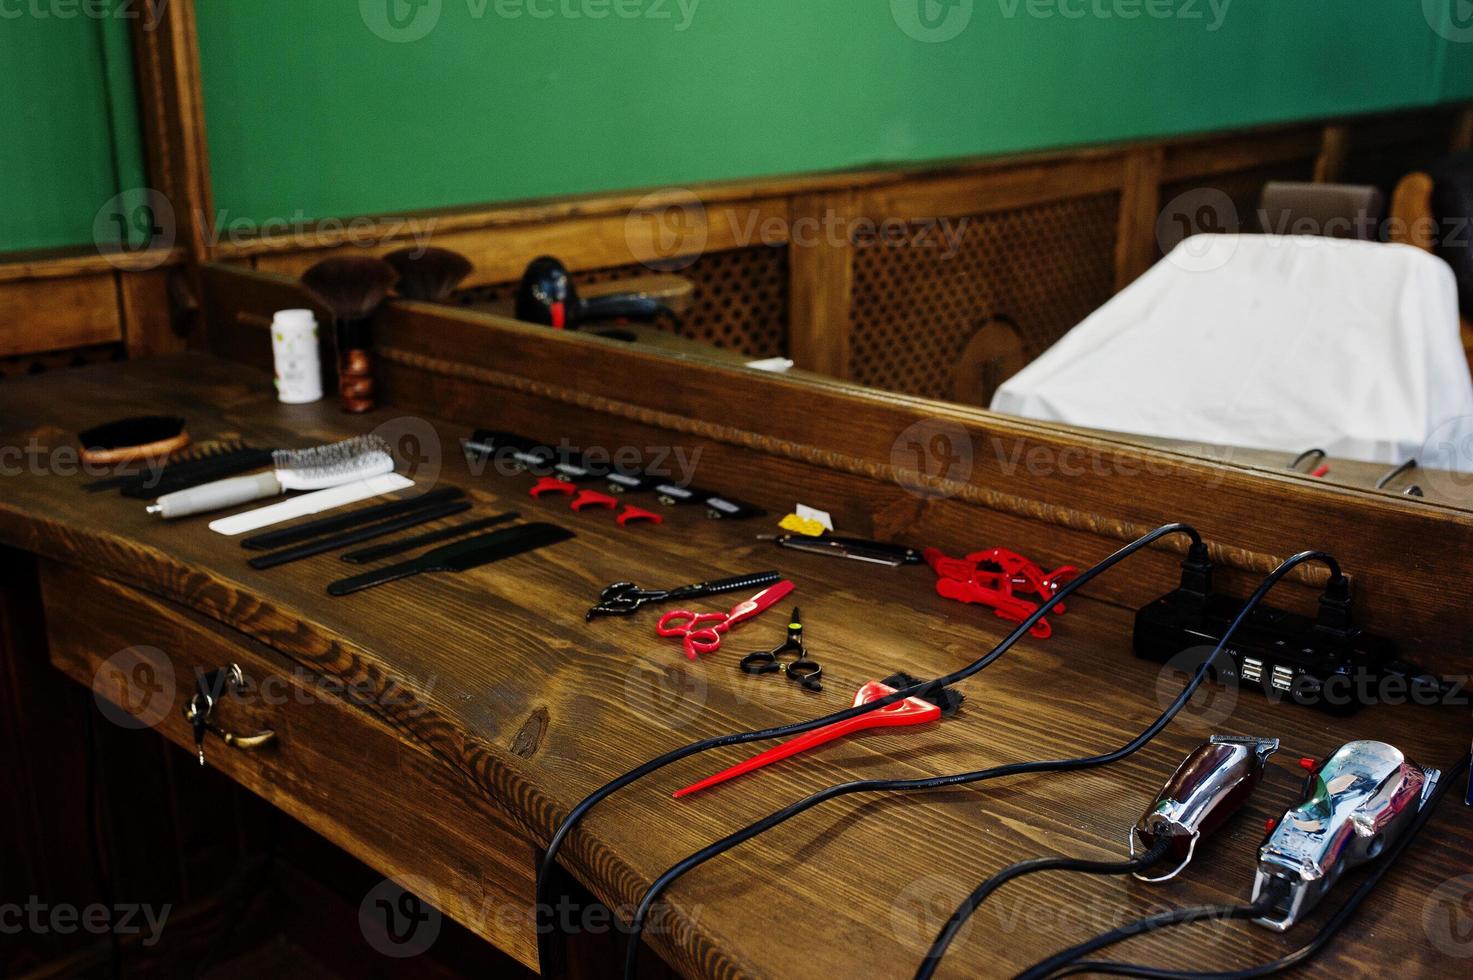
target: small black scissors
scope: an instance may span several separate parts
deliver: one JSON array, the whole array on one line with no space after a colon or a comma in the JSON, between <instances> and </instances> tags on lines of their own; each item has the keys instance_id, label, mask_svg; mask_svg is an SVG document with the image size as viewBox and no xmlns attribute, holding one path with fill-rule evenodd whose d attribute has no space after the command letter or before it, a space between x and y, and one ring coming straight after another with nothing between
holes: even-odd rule
<instances>
[{"instance_id":1,"label":"small black scissors","mask_svg":"<svg viewBox=\"0 0 1473 980\"><path fill-rule=\"evenodd\" d=\"M769 652L756 652L744 657L740 664L740 670L750 674L765 674L781 672L807 690L815 692L822 692L821 681L822 667L816 662L809 659L803 639L803 630L799 608L794 608L789 625L786 641ZM781 659L786 655L796 654L796 658L788 661Z\"/></svg>"},{"instance_id":2,"label":"small black scissors","mask_svg":"<svg viewBox=\"0 0 1473 980\"><path fill-rule=\"evenodd\" d=\"M743 575L710 582L697 583L668 590L645 590L630 582L613 583L602 591L599 602L588 611L585 619L590 621L597 616L630 616L646 605L676 601L743 590L772 584L780 580L781 575L775 571Z\"/></svg>"}]
</instances>

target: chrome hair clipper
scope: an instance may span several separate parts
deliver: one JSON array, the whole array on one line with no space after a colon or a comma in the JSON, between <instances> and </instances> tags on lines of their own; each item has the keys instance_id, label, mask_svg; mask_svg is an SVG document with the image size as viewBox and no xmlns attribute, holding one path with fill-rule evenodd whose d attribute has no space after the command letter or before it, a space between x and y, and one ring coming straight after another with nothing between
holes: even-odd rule
<instances>
[{"instance_id":1,"label":"chrome hair clipper","mask_svg":"<svg viewBox=\"0 0 1473 980\"><path fill-rule=\"evenodd\" d=\"M1438 782L1440 771L1414 766L1395 746L1375 741L1352 741L1342 746L1311 775L1302 803L1286 812L1261 848L1252 901L1273 901L1273 912L1253 921L1281 933L1310 913L1347 870L1376 859L1406 831Z\"/></svg>"},{"instance_id":2,"label":"chrome hair clipper","mask_svg":"<svg viewBox=\"0 0 1473 980\"><path fill-rule=\"evenodd\" d=\"M1268 759L1280 747L1277 739L1214 736L1188 755L1131 832L1129 839L1132 858L1139 849L1148 852L1164 837L1171 842L1166 854L1178 863L1166 875L1154 876L1138 871L1133 876L1142 881L1153 883L1169 881L1181 873L1192 860L1199 842L1220 827L1246 800L1262 778Z\"/></svg>"}]
</instances>

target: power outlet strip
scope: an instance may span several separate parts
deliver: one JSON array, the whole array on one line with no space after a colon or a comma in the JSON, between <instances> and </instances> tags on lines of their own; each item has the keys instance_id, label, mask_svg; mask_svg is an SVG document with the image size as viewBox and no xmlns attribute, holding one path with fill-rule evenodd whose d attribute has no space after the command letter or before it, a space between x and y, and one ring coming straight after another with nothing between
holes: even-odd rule
<instances>
[{"instance_id":1,"label":"power outlet strip","mask_svg":"<svg viewBox=\"0 0 1473 980\"><path fill-rule=\"evenodd\" d=\"M1352 714L1365 704L1380 700L1380 687L1388 666L1397 660L1397 647L1391 640L1354 629L1345 632L1324 629L1311 618L1261 604L1238 630L1214 666L1215 681L1257 691L1276 701L1287 701L1342 716ZM1179 661L1184 670L1194 670L1215 647L1241 609L1243 600L1215 594L1203 596L1177 590L1154 601L1137 612L1134 630L1134 652L1139 657L1161 663L1173 662L1187 651L1200 651L1200 656Z\"/></svg>"}]
</instances>

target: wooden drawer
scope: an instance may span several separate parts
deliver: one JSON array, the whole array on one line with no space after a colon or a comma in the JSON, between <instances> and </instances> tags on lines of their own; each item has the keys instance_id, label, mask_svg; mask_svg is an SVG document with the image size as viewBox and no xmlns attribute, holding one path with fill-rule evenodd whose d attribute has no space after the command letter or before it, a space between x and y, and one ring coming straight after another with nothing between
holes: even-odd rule
<instances>
[{"instance_id":1,"label":"wooden drawer","mask_svg":"<svg viewBox=\"0 0 1473 980\"><path fill-rule=\"evenodd\" d=\"M441 909L445 914L535 970L536 946L532 915L535 852L507 817L446 765L364 708L347 701L341 686L315 676L268 647L172 603L58 563L41 562L41 579L51 659L55 666L117 707L105 713L129 727L152 727L193 753L193 732L182 713L200 674L236 662L248 681L246 694L223 697L213 715L223 728L243 735L271 728L277 738L254 752L230 747L213 734L206 737L206 763Z\"/></svg>"}]
</instances>

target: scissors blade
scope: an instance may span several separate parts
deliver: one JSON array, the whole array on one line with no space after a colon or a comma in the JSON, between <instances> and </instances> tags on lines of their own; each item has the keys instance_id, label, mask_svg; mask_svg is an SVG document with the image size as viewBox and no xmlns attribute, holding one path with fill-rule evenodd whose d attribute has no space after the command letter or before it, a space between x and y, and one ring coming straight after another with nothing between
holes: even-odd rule
<instances>
[{"instance_id":1,"label":"scissors blade","mask_svg":"<svg viewBox=\"0 0 1473 980\"><path fill-rule=\"evenodd\" d=\"M731 626L757 615L779 602L794 590L794 583L789 580L784 580L766 589L732 609L727 618L727 625Z\"/></svg>"}]
</instances>

